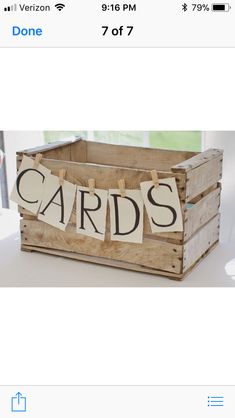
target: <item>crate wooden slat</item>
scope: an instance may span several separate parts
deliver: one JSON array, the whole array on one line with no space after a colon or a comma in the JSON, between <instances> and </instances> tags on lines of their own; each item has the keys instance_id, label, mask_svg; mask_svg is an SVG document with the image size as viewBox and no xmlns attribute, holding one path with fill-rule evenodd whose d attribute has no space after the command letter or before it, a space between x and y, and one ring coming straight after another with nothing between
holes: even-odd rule
<instances>
[{"instance_id":1,"label":"crate wooden slat","mask_svg":"<svg viewBox=\"0 0 235 418\"><path fill-rule=\"evenodd\" d=\"M117 187L117 179L125 178L126 187L132 189L139 188L140 182L150 180L150 170L156 169L160 179L175 177L182 209L184 228L183 232L177 232L152 234L146 211L144 217L144 239L143 244L138 244L110 241L110 235L109 210L107 216L106 241L102 242L76 233L76 210L75 206L65 233L45 223L38 221L36 216L22 208L18 208L23 218L21 222L22 250L27 251L37 251L79 260L155 274L159 274L180 280L201 260L212 250L219 240L219 212L221 188L219 181L222 176L222 168L223 154L221 150L214 149L199 153L183 151L173 151L136 147L113 145L82 140L78 138L72 141L59 142L40 147L22 151L17 153L17 168L20 165L23 155L34 156L39 152L43 154L42 164L51 170L53 175L58 175L61 168L66 168L66 180L78 185L87 185L88 178L96 178L96 187L106 189Z\"/></svg>"},{"instance_id":2,"label":"crate wooden slat","mask_svg":"<svg viewBox=\"0 0 235 418\"><path fill-rule=\"evenodd\" d=\"M201 193L202 193L222 178L222 172L223 152L220 150L216 150L212 149L204 152L197 156L195 156L185 162L172 167L172 171L176 173L184 173L186 176L186 201L190 201Z\"/></svg>"},{"instance_id":3,"label":"crate wooden slat","mask_svg":"<svg viewBox=\"0 0 235 418\"><path fill-rule=\"evenodd\" d=\"M183 272L185 272L198 261L203 254L206 254L207 251L219 241L219 225L220 215L218 214L211 220L192 237L184 246Z\"/></svg>"},{"instance_id":4,"label":"crate wooden slat","mask_svg":"<svg viewBox=\"0 0 235 418\"><path fill-rule=\"evenodd\" d=\"M59 250L69 251L89 255L122 261L137 263L145 267L164 269L173 272L180 273L182 261L182 246L158 240L144 239L143 244L132 244L121 242L111 242L108 240L104 242L76 233L75 227L69 226L66 230L66 234L40 221L29 221L21 220L22 241L25 245L38 246L46 248L53 248Z\"/></svg>"},{"instance_id":5,"label":"crate wooden slat","mask_svg":"<svg viewBox=\"0 0 235 418\"><path fill-rule=\"evenodd\" d=\"M221 186L220 188L220 184L216 189L212 191L205 196L201 198L198 202L193 205L193 207L186 211L184 220L185 224L184 233L184 239L187 240L192 236L194 232L198 230L200 227L204 225L217 214L220 206Z\"/></svg>"},{"instance_id":6,"label":"crate wooden slat","mask_svg":"<svg viewBox=\"0 0 235 418\"><path fill-rule=\"evenodd\" d=\"M212 191L205 196L196 203L195 203L191 209L185 211L185 225L184 232L156 233L152 234L146 211L144 217L144 237L152 239L156 239L165 240L169 242L176 243L182 243L182 239L188 240L193 234L197 230L214 216L218 213L218 211L220 204L221 186L220 188L220 184L216 189ZM21 207L18 209L23 216L25 220L37 220L37 216L26 210ZM76 222L76 218L75 207L70 220L69 225L73 225L75 227ZM109 223L109 219L107 219L107 230L108 232L110 227Z\"/></svg>"},{"instance_id":7,"label":"crate wooden slat","mask_svg":"<svg viewBox=\"0 0 235 418\"><path fill-rule=\"evenodd\" d=\"M138 147L113 145L94 142L89 141L87 144L87 160L91 163L103 165L110 165L152 170L157 167L159 171L170 171L171 167L179 162L193 157L196 153L185 151L175 151L158 149L158 153L154 153L151 148L141 148L141 154Z\"/></svg>"}]
</instances>

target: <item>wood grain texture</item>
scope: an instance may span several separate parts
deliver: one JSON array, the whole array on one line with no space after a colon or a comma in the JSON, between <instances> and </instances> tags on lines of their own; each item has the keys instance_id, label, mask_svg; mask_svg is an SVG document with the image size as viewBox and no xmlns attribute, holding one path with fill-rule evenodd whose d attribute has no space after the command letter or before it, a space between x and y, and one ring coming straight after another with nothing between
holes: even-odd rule
<instances>
[{"instance_id":1,"label":"wood grain texture","mask_svg":"<svg viewBox=\"0 0 235 418\"><path fill-rule=\"evenodd\" d=\"M70 161L71 159L71 145L67 145L60 148L53 149L43 152L43 158L56 159L61 161Z\"/></svg>"},{"instance_id":2,"label":"wood grain texture","mask_svg":"<svg viewBox=\"0 0 235 418\"><path fill-rule=\"evenodd\" d=\"M151 180L151 170L156 169L159 179L175 176L181 203L184 222L184 232L152 234L146 210L144 216L144 244L134 244L110 241L110 233L109 208L107 215L106 241L104 242L76 233L76 208L75 204L66 232L61 231L49 225L39 221L33 214L21 208L18 209L23 216L21 223L22 243L22 249L26 251L37 251L95 263L155 274L159 274L180 280L191 271L193 267L213 249L219 238L219 224L220 186L218 182L222 176L222 167L223 153L219 150L208 150L202 153L194 153L120 146L78 140L74 142L59 143L27 150L25 154L34 156L39 152L43 153L42 164L58 176L61 169L66 169L66 179L72 183L78 185L87 186L89 178L94 178L96 182L96 187L103 189L116 188L118 179L125 179L126 189L139 189L140 182ZM17 158L17 165L18 169L22 160L23 152L19 152ZM194 203L192 207L186 210L186 202Z\"/></svg>"},{"instance_id":3,"label":"wood grain texture","mask_svg":"<svg viewBox=\"0 0 235 418\"><path fill-rule=\"evenodd\" d=\"M180 244L187 242L190 237L199 229L204 225L219 212L221 191L220 183L217 188L208 193L195 203L193 207L185 211L184 228L184 232L152 233L149 221L146 210L144 208L144 229L143 233L145 238L161 240L173 243ZM27 210L19 206L19 211L25 220L37 220L37 216L33 214ZM76 206L74 205L73 211L69 223L70 225L75 227L76 223ZM108 214L106 228L108 233L110 229L109 216Z\"/></svg>"},{"instance_id":4,"label":"wood grain texture","mask_svg":"<svg viewBox=\"0 0 235 418\"><path fill-rule=\"evenodd\" d=\"M206 162L207 163L200 166L192 170L187 172L186 189L186 201L189 202L195 197L204 191L217 183L222 177L222 164L223 160L219 157Z\"/></svg>"},{"instance_id":5,"label":"wood grain texture","mask_svg":"<svg viewBox=\"0 0 235 418\"><path fill-rule=\"evenodd\" d=\"M59 176L59 170L62 168L66 169L66 180L76 185L87 186L89 178L94 178L96 182L96 187L102 189L117 188L117 180L123 178L125 179L126 185L126 189L140 189L140 182L151 180L151 175L149 170L145 170L125 168L109 166L104 166L93 164L64 161L60 161L52 159L46 159L42 158L41 164L51 170L52 174ZM169 177L175 177L179 195L181 200L185 200L185 175L176 173L176 174L169 172L158 172L159 179L163 179ZM21 162L21 156L17 162L17 167L18 169Z\"/></svg>"},{"instance_id":6,"label":"wood grain texture","mask_svg":"<svg viewBox=\"0 0 235 418\"><path fill-rule=\"evenodd\" d=\"M86 163L87 161L87 141L83 140L79 140L81 141L77 141L71 145L71 152L70 161L77 162L82 162Z\"/></svg>"},{"instance_id":7,"label":"wood grain texture","mask_svg":"<svg viewBox=\"0 0 235 418\"><path fill-rule=\"evenodd\" d=\"M23 244L21 247L22 251L31 252L36 252L67 258L74 260L80 261L87 262L100 265L124 269L138 272L142 273L146 273L156 275L166 276L170 279L179 281L182 280L185 274L176 274L162 270L155 269L149 268L144 267L137 264L103 258L80 254L78 254L71 252L57 250L53 250L41 247L27 246Z\"/></svg>"},{"instance_id":8,"label":"wood grain texture","mask_svg":"<svg viewBox=\"0 0 235 418\"><path fill-rule=\"evenodd\" d=\"M186 210L185 217L184 237L184 241L186 241L200 228L204 225L219 212L220 203L221 187L219 187L204 197L199 201L190 209Z\"/></svg>"},{"instance_id":9,"label":"wood grain texture","mask_svg":"<svg viewBox=\"0 0 235 418\"><path fill-rule=\"evenodd\" d=\"M167 276L168 279L173 280L180 281L187 277L190 273L197 265L203 261L206 256L212 252L214 248L218 245L218 240L202 255L200 259L195 262L186 272L180 274L176 274L171 272L167 272L163 270L148 268L141 266L137 264L129 263L121 261L107 259L105 258L97 257L70 252L57 250L53 250L41 247L35 247L26 245L22 245L21 250L27 252L36 252L67 258L74 260L92 263L100 265L118 268L125 269L142 273L146 273L159 276Z\"/></svg>"},{"instance_id":10,"label":"wood grain texture","mask_svg":"<svg viewBox=\"0 0 235 418\"><path fill-rule=\"evenodd\" d=\"M209 221L213 217L219 212L220 201L221 187L219 183L216 188L208 189L207 193L202 194L202 198L200 200L196 199L196 202L192 208L185 210L184 217L184 232L156 233L152 233L148 217L145 208L144 211L144 229L143 233L145 238L161 240L173 243L180 244L187 241L195 232ZM37 220L37 216L19 206L19 211L25 220ZM73 211L69 223L72 227L76 225L76 205L74 205ZM109 233L110 228L109 217L109 207L107 219L106 229Z\"/></svg>"},{"instance_id":11,"label":"wood grain texture","mask_svg":"<svg viewBox=\"0 0 235 418\"><path fill-rule=\"evenodd\" d=\"M87 141L81 140L83 139L77 138L79 139L61 141L53 142L53 143L30 149L18 152L17 155L22 158L23 153L28 156L35 156L39 152L43 154L43 158L54 159L64 161L87 162L87 155L86 151Z\"/></svg>"},{"instance_id":12,"label":"wood grain texture","mask_svg":"<svg viewBox=\"0 0 235 418\"><path fill-rule=\"evenodd\" d=\"M120 145L115 145L99 142L88 141L77 138L78 139L59 141L41 146L19 151L17 155L21 156L24 154L30 156L35 156L38 152L43 153L44 158L63 159L66 161L88 162L103 165L111 165L121 167L137 168L151 170L155 169L161 171L170 171L172 165L179 163L196 155L198 153L185 151L178 151L130 146ZM80 150L82 147L85 151L81 159ZM63 149L67 146L67 152ZM64 154L66 158L62 158Z\"/></svg>"},{"instance_id":13,"label":"wood grain texture","mask_svg":"<svg viewBox=\"0 0 235 418\"><path fill-rule=\"evenodd\" d=\"M179 232L159 233L152 233L146 210L144 208L144 228L143 232L144 238L163 240L164 241L178 244L182 244L183 242L183 232ZM37 216L32 213L29 211L21 207L18 207L18 210L22 217L26 220L37 220ZM72 214L70 218L69 225L75 227L76 223L76 208L74 204L74 208ZM109 206L107 209L107 215L106 230L109 234L110 229L109 212Z\"/></svg>"},{"instance_id":14,"label":"wood grain texture","mask_svg":"<svg viewBox=\"0 0 235 418\"><path fill-rule=\"evenodd\" d=\"M127 146L114 145L88 141L87 144L87 162L104 165L144 169L162 171L171 171L172 166L196 155L194 152L166 150L162 149Z\"/></svg>"},{"instance_id":15,"label":"wood grain texture","mask_svg":"<svg viewBox=\"0 0 235 418\"><path fill-rule=\"evenodd\" d=\"M180 172L186 174L186 201L189 202L201 193L216 184L222 177L223 150L215 149L209 149L177 165L172 167L172 172Z\"/></svg>"},{"instance_id":16,"label":"wood grain texture","mask_svg":"<svg viewBox=\"0 0 235 418\"><path fill-rule=\"evenodd\" d=\"M183 272L187 271L187 270L198 261L209 248L219 240L219 226L220 218L219 214L212 219L203 227L184 245L184 249L183 251L184 255L183 260Z\"/></svg>"},{"instance_id":17,"label":"wood grain texture","mask_svg":"<svg viewBox=\"0 0 235 418\"><path fill-rule=\"evenodd\" d=\"M80 142L83 140L80 138L75 138L72 140L63 140L55 141L51 143L40 146L35 147L18 151L17 150L17 155L21 156L24 154L29 156L32 155L32 156L38 154L36 153L41 153L48 152L48 151L62 148L68 145L74 144L78 142Z\"/></svg>"},{"instance_id":18,"label":"wood grain texture","mask_svg":"<svg viewBox=\"0 0 235 418\"><path fill-rule=\"evenodd\" d=\"M191 158L181 162L178 164L172 167L172 171L175 172L187 172L196 168L210 161L218 158L219 157L223 158L223 150L215 149L209 149L205 151L200 153L199 153Z\"/></svg>"},{"instance_id":19,"label":"wood grain texture","mask_svg":"<svg viewBox=\"0 0 235 418\"><path fill-rule=\"evenodd\" d=\"M217 189L218 187L221 188L221 183L219 182L216 183L212 185L214 186L211 186L207 189L192 199L191 198L190 203L193 203L194 204L198 202L203 198L213 191Z\"/></svg>"},{"instance_id":20,"label":"wood grain texture","mask_svg":"<svg viewBox=\"0 0 235 418\"><path fill-rule=\"evenodd\" d=\"M74 227L68 226L65 233L51 226L39 221L21 220L22 245L26 245L43 247L48 249L53 249L89 255L127 262L137 264L144 267L155 268L179 274L182 269L182 256L183 246L174 244L147 239L141 244L134 244L119 242L115 242L107 240L104 242L88 237L76 233Z\"/></svg>"}]
</instances>

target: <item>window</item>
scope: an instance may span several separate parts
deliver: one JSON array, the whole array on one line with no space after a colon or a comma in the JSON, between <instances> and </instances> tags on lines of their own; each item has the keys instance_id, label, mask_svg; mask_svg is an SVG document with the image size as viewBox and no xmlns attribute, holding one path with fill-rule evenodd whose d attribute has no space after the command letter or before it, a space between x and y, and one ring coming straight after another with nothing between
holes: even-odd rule
<instances>
[{"instance_id":1,"label":"window","mask_svg":"<svg viewBox=\"0 0 235 418\"><path fill-rule=\"evenodd\" d=\"M118 144L122 144L140 146L153 147L178 150L199 151L201 150L201 131L45 131L44 134L45 142L47 143L75 136L80 136L85 139Z\"/></svg>"}]
</instances>

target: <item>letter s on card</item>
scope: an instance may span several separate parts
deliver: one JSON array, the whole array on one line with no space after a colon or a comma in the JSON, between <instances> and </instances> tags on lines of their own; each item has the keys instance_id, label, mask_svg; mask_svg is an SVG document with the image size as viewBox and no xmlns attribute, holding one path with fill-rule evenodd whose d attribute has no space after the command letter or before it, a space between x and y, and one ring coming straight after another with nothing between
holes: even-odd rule
<instances>
[{"instance_id":1,"label":"letter s on card","mask_svg":"<svg viewBox=\"0 0 235 418\"><path fill-rule=\"evenodd\" d=\"M155 187L152 181L149 181L140 183L141 190L144 202L147 212L152 232L153 233L168 232L179 231L183 231L183 227L182 214L178 192L176 182L174 177L170 178L164 179L159 180L159 187Z\"/></svg>"}]
</instances>

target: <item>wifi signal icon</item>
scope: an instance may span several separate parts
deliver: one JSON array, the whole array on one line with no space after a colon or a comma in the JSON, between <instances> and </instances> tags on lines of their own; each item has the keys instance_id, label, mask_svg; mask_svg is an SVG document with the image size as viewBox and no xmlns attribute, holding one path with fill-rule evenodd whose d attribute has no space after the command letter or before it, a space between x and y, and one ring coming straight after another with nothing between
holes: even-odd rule
<instances>
[{"instance_id":1,"label":"wifi signal icon","mask_svg":"<svg viewBox=\"0 0 235 418\"><path fill-rule=\"evenodd\" d=\"M54 6L60 11L65 7L65 4L59 3Z\"/></svg>"}]
</instances>

